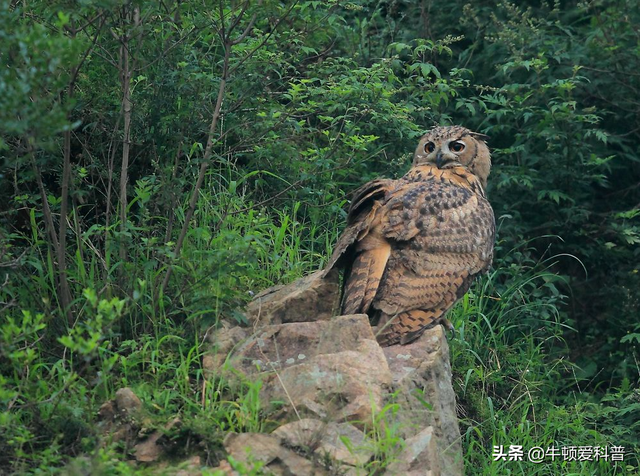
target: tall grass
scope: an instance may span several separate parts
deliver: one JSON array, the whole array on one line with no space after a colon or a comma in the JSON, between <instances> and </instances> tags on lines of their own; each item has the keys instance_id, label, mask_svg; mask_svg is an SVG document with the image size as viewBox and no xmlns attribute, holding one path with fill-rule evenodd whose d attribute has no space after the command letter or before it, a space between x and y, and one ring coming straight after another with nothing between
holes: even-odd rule
<instances>
[{"instance_id":1,"label":"tall grass","mask_svg":"<svg viewBox=\"0 0 640 476\"><path fill-rule=\"evenodd\" d=\"M28 250L7 273L7 281L0 291L0 301L12 304L3 308L0 323L0 472L53 471L71 457L93 452L101 436L95 425L97 408L123 386L131 386L144 402L145 426L160 428L178 414L183 422L172 438L197 442L212 465L222 456L221 443L227 431L267 431L272 429L259 399L260 382L231 382L221 375L205 378L201 363L206 346L202 339L205 329L224 320L235 322L243 319L236 311L257 291L278 282L290 281L320 267L337 232L337 226L311 220L308 208L298 202L278 208L257 205L249 200L246 183L255 173L230 181L212 173L199 201L198 210L179 259L172 255L172 242L164 243L159 232L167 220L154 214L153 199L160 192L151 180L139 180L128 209L139 219L129 221L126 235L121 234L118 221L109 226L76 224L71 230L67 272L77 312L69 326L57 301L51 252L33 210L29 235L5 235L4 247L19 240ZM122 467L111 458L115 450L126 453L132 450L118 445L96 456L101 469ZM175 268L168 292L157 293L158 285L169 265ZM117 261L120 242L126 243L127 261ZM175 215L184 218L185 201Z\"/></svg>"},{"instance_id":2,"label":"tall grass","mask_svg":"<svg viewBox=\"0 0 640 476\"><path fill-rule=\"evenodd\" d=\"M621 421L610 421L602 425L594 412L584 403L594 399L593 395L574 390L581 384L576 378L575 365L570 361L564 339L568 333L574 332L561 309L565 298L561 291L568 288L556 270L558 256L534 261L524 245L500 256L493 269L484 279L480 280L452 311L451 321L458 330L451 342L454 385L458 399L466 473L494 475L513 474L634 474L638 466L637 452L639 440L637 436L623 435ZM552 459L552 450L539 462L528 461L527 450L536 447L560 451L565 447L608 447L620 445L626 447L625 462L597 461L565 461L563 454ZM495 447L502 446L507 453L511 445L520 445L524 450L524 460L494 459Z\"/></svg>"},{"instance_id":3,"label":"tall grass","mask_svg":"<svg viewBox=\"0 0 640 476\"><path fill-rule=\"evenodd\" d=\"M136 474L136 470L122 462L133 451L123 443L113 443L99 450L101 438L96 419L97 409L121 387L130 386L144 401L142 421L146 429L161 428L178 415L183 424L168 431L176 458L197 449L211 466L225 456L221 444L226 432L267 432L274 428L259 397L260 382L228 380L224 375L205 376L201 359L207 347L202 338L204 330L223 321L238 323L244 318L236 311L256 292L272 284L289 282L324 265L344 220L335 203L322 207L286 199L259 204L252 199L250 183L258 172L239 177L230 170L210 175L179 258L173 255L172 243L161 238L167 219L154 214L153 200L161 192L142 179L129 205L139 219L130 221L124 236L117 222L107 227L75 223L70 228L68 274L77 313L69 326L57 301L51 253L33 211L30 232L24 236L7 236L3 246L20 240L28 250L8 273L7 284L0 289L0 301L14 303L3 309L0 332L0 469L10 473L51 473L64 466L118 474ZM562 311L565 283L555 271L555 259L535 260L525 244L508 252L499 244L494 270L480 280L452 311L451 319L458 332L450 338L455 388L458 398L466 472L472 474L632 474L637 468L638 430L640 396L629 384L600 398L583 391L562 339L572 331ZM624 463L546 461L540 465L523 461L492 461L493 446L627 446L628 456ZM403 447L397 431L374 428L367 439L376 456L361 469L363 474L381 473ZM167 291L158 293L158 285L170 265L174 272ZM242 474L260 474L260 464L245 469L231 461ZM118 261L118 249L123 239L129 256L126 262ZM188 205L185 200L176 213L179 220Z\"/></svg>"}]
</instances>

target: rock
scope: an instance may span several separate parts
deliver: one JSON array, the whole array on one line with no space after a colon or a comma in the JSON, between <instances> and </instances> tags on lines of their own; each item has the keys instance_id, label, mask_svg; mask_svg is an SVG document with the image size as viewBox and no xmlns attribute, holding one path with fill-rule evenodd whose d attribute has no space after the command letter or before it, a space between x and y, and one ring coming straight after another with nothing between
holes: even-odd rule
<instances>
[{"instance_id":1,"label":"rock","mask_svg":"<svg viewBox=\"0 0 640 476\"><path fill-rule=\"evenodd\" d=\"M116 393L115 398L102 404L98 412L98 421L97 428L99 432L104 437L104 441L108 441L112 443L119 442L124 442L126 447L135 440L137 431L137 419L142 403L130 388L127 387L119 389Z\"/></svg>"},{"instance_id":2,"label":"rock","mask_svg":"<svg viewBox=\"0 0 640 476\"><path fill-rule=\"evenodd\" d=\"M306 453L313 453L322 460L327 455L338 462L353 466L366 464L373 455L372 451L365 448L365 434L354 426L348 423L323 422L315 419L303 419L281 426L272 433L279 436L287 447L299 448ZM351 452L342 439L347 439L352 450Z\"/></svg>"},{"instance_id":3,"label":"rock","mask_svg":"<svg viewBox=\"0 0 640 476\"><path fill-rule=\"evenodd\" d=\"M222 328L209 338L217 351L203 360L204 367L210 374L223 372L228 367L252 380L259 379L262 383L260 398L264 405L277 402L268 418L282 425L270 435L237 435L228 437L224 445L235 458L245 454L245 461L251 461L243 449L250 447L253 456L267 465L267 470L277 474L316 474L318 460L327 463L320 469L343 474L360 474L372 458L374 442L366 438L362 430L371 431L374 413L393 403L397 409L377 419L377 424L394 426L404 442L403 449L385 474L434 475L461 475L463 471L461 444L451 379L448 344L441 325L428 330L410 345L379 348L366 315L331 316L337 309L339 293L337 273L332 273L324 280L318 272L289 285L271 288L259 294L249 306L247 313L251 328ZM352 441L348 446L343 442L343 436Z\"/></svg>"},{"instance_id":4,"label":"rock","mask_svg":"<svg viewBox=\"0 0 640 476\"><path fill-rule=\"evenodd\" d=\"M98 411L98 417L99 421L104 422L110 422L114 420L116 416L116 407L114 401L108 401L103 403Z\"/></svg>"},{"instance_id":5,"label":"rock","mask_svg":"<svg viewBox=\"0 0 640 476\"><path fill-rule=\"evenodd\" d=\"M362 425L371 418L373 408L382 408L383 395L392 380L384 354L375 340L366 315L338 316L330 321L306 322L272 325L263 328L237 347L229 358L231 367L248 375L258 374L263 382L261 394L263 402L280 401L286 403L275 417L286 422L292 415L307 416L323 419L330 417L337 421L357 421Z\"/></svg>"},{"instance_id":6,"label":"rock","mask_svg":"<svg viewBox=\"0 0 640 476\"><path fill-rule=\"evenodd\" d=\"M135 457L138 462L153 462L158 460L165 452L164 448L159 442L160 438L162 438L166 432L177 426L182 425L180 418L176 417L165 426L163 431L157 430L153 431L145 440L135 445Z\"/></svg>"},{"instance_id":7,"label":"rock","mask_svg":"<svg viewBox=\"0 0 640 476\"><path fill-rule=\"evenodd\" d=\"M230 463L226 460L222 460L217 467L213 468L213 473L217 475L216 471L220 471L226 476L239 476L239 473L234 470L233 469Z\"/></svg>"},{"instance_id":8,"label":"rock","mask_svg":"<svg viewBox=\"0 0 640 476\"><path fill-rule=\"evenodd\" d=\"M120 389L116 392L115 399L115 403L118 411L120 415L131 416L139 410L140 410L142 403L141 401L129 387L125 387Z\"/></svg>"},{"instance_id":9,"label":"rock","mask_svg":"<svg viewBox=\"0 0 640 476\"><path fill-rule=\"evenodd\" d=\"M388 466L385 474L391 476L401 474L411 476L438 476L442 474L453 474L442 471L440 465L439 449L433 434L433 427L429 426L417 434L405 440L405 447L396 460L392 464Z\"/></svg>"},{"instance_id":10,"label":"rock","mask_svg":"<svg viewBox=\"0 0 640 476\"><path fill-rule=\"evenodd\" d=\"M263 393L267 400L282 400L289 404L291 408L284 407L284 411L279 415L280 419L288 419L286 415L292 409L300 415L308 415L325 419L330 418L340 421L354 421L361 425L369 421L372 415L372 408L381 408L383 392L388 383L389 377L388 371L372 352L368 353L353 351L346 351L319 356L308 363L295 365L281 371L278 378L272 378L265 382Z\"/></svg>"},{"instance_id":11,"label":"rock","mask_svg":"<svg viewBox=\"0 0 640 476\"><path fill-rule=\"evenodd\" d=\"M250 329L235 326L235 327L226 328L224 327L208 335L209 340L214 346L211 352L206 354L203 358L203 367L210 373L214 373L220 370L223 366L228 356L236 345L245 341L248 337L250 333Z\"/></svg>"},{"instance_id":12,"label":"rock","mask_svg":"<svg viewBox=\"0 0 640 476\"><path fill-rule=\"evenodd\" d=\"M254 327L267 325L321 320L327 320L337 313L339 307L338 302L340 292L338 282L338 273L334 270L324 278L320 277L323 271L319 271L298 280L286 286L275 286L267 289L258 294L248 306L246 314L247 318Z\"/></svg>"},{"instance_id":13,"label":"rock","mask_svg":"<svg viewBox=\"0 0 640 476\"><path fill-rule=\"evenodd\" d=\"M223 442L226 450L234 459L243 463L250 469L257 461L264 464L263 469L268 474L292 476L320 476L328 474L326 470L320 467L316 467L313 463L282 445L281 439L275 435L255 433L245 433L241 434L229 433Z\"/></svg>"},{"instance_id":14,"label":"rock","mask_svg":"<svg viewBox=\"0 0 640 476\"><path fill-rule=\"evenodd\" d=\"M203 464L201 456L193 455L179 461L174 461L168 460L152 465L144 465L151 469L143 474L181 476L201 476L204 474L203 469ZM229 472L229 476L238 476L238 473ZM221 468L219 467L214 469L214 475L216 470ZM209 471L205 474L211 474L211 472ZM210 470L211 468L206 469Z\"/></svg>"},{"instance_id":15,"label":"rock","mask_svg":"<svg viewBox=\"0 0 640 476\"><path fill-rule=\"evenodd\" d=\"M138 443L135 447L135 457L138 462L152 462L158 460L163 453L163 449L158 443L158 441L162 435L162 433L158 431L154 431L145 441Z\"/></svg>"},{"instance_id":16,"label":"rock","mask_svg":"<svg viewBox=\"0 0 640 476\"><path fill-rule=\"evenodd\" d=\"M195 455L190 457L185 460L179 465L179 469L174 472L175 476L201 476L202 472L200 468L203 466L201 456Z\"/></svg>"},{"instance_id":17,"label":"rock","mask_svg":"<svg viewBox=\"0 0 640 476\"><path fill-rule=\"evenodd\" d=\"M431 441L435 441L436 449L433 453L429 445L424 446L424 451L432 455L438 455L438 461L428 466L435 474L450 475L463 475L463 466L459 427L455 409L455 395L451 383L452 378L448 344L442 326L435 326L424 333L421 338L410 344L391 346L384 349L393 380L392 389L397 395L393 401L399 404L400 409L397 414L404 438L408 442L418 435L427 438L424 433L428 427L433 427ZM429 460L434 457L417 455L417 460Z\"/></svg>"}]
</instances>

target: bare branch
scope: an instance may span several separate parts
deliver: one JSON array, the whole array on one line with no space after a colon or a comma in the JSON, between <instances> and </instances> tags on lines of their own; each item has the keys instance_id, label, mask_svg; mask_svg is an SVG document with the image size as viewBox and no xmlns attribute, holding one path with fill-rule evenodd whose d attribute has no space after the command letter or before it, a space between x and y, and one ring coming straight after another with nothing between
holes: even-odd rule
<instances>
[{"instance_id":1,"label":"bare branch","mask_svg":"<svg viewBox=\"0 0 640 476\"><path fill-rule=\"evenodd\" d=\"M71 85L75 84L78 75L84 63L91 52L95 49L99 35L106 21L104 17L103 17L101 22L99 26L97 27L95 35L91 43L89 48L85 51L80 61L73 71L70 81Z\"/></svg>"},{"instance_id":2,"label":"bare branch","mask_svg":"<svg viewBox=\"0 0 640 476\"><path fill-rule=\"evenodd\" d=\"M58 282L60 305L66 315L68 324L72 325L72 315L70 311L71 296L64 266L60 267L60 264L66 262L65 249L61 248L55 229L53 219L53 215L49 206L47 195L42 180L41 173L37 165L32 142L32 138L27 138L27 143L28 153L31 161L42 202L43 214L45 221L45 229L49 235L54 248L59 267L58 278Z\"/></svg>"},{"instance_id":3,"label":"bare branch","mask_svg":"<svg viewBox=\"0 0 640 476\"><path fill-rule=\"evenodd\" d=\"M127 190L129 162L131 139L131 122L132 112L131 89L131 79L132 73L131 56L128 48L129 38L127 28L132 19L126 18L132 13L130 12L123 12L123 28L126 30L120 38L121 43L120 52L120 60L121 66L120 71L122 91L123 134L122 158L120 176L120 229L124 236L126 228L127 214ZM124 261L126 257L126 250L123 239L120 243L120 260ZM135 7L133 14L133 20L136 27L139 20L139 10Z\"/></svg>"},{"instance_id":4,"label":"bare branch","mask_svg":"<svg viewBox=\"0 0 640 476\"><path fill-rule=\"evenodd\" d=\"M242 34L235 40L231 41L231 46L236 45L242 42L253 28L256 18L256 14L254 13L249 23L249 24Z\"/></svg>"},{"instance_id":5,"label":"bare branch","mask_svg":"<svg viewBox=\"0 0 640 476\"><path fill-rule=\"evenodd\" d=\"M233 30L237 27L241 20L250 2L250 0L246 0L242 7L242 8L240 12L232 21L230 26L229 27L228 34L230 35ZM260 0L259 3L260 4L263 2Z\"/></svg>"},{"instance_id":6,"label":"bare branch","mask_svg":"<svg viewBox=\"0 0 640 476\"><path fill-rule=\"evenodd\" d=\"M220 115L225 92L229 65L229 59L231 51L231 47L228 43L225 47L225 54L223 64L223 69L215 108L209 130L208 138L203 159L198 176L189 204L184 223L176 243L174 254L178 256L180 252L189 227L194 212L201 187L208 168L213 149L214 137L215 132ZM169 265L160 289L160 293L164 293L172 272L172 267Z\"/></svg>"},{"instance_id":7,"label":"bare branch","mask_svg":"<svg viewBox=\"0 0 640 476\"><path fill-rule=\"evenodd\" d=\"M299 0L295 0L289 8L276 22L274 26L267 36L243 58L230 70L229 75L231 75L246 61L250 58L261 48L262 48L275 32L280 24L290 13L293 9L299 2Z\"/></svg>"},{"instance_id":8,"label":"bare branch","mask_svg":"<svg viewBox=\"0 0 640 476\"><path fill-rule=\"evenodd\" d=\"M148 68L166 57L167 53L176 47L186 39L199 30L197 27L193 27L188 33L181 37L177 40L170 46L161 53L153 60L145 65L138 70L141 71Z\"/></svg>"}]
</instances>

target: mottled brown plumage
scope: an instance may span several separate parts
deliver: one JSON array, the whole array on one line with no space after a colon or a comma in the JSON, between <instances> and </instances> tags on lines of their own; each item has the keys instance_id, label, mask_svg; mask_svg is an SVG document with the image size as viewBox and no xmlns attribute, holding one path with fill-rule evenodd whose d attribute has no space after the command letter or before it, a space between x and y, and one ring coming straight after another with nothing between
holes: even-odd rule
<instances>
[{"instance_id":1,"label":"mottled brown plumage","mask_svg":"<svg viewBox=\"0 0 640 476\"><path fill-rule=\"evenodd\" d=\"M348 213L347 226L337 244L325 272L337 266L346 268L342 314L367 313L377 327L377 338L381 345L406 344L419 337L426 328L436 323L446 322L445 314L467 291L474 277L489 268L492 260L495 230L494 215L484 191L490 168L490 155L483 136L459 126L434 128L422 138L415 152L413 166L405 176L397 180L374 180L356 190Z\"/></svg>"}]
</instances>

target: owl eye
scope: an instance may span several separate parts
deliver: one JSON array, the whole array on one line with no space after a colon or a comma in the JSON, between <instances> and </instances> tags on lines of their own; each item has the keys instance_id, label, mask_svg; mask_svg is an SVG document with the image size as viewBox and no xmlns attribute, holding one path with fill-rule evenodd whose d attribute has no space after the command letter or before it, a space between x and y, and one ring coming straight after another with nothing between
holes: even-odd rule
<instances>
[{"instance_id":1,"label":"owl eye","mask_svg":"<svg viewBox=\"0 0 640 476\"><path fill-rule=\"evenodd\" d=\"M434 151L435 149L435 144L432 142L428 142L425 146L424 148L426 152L430 153Z\"/></svg>"},{"instance_id":2,"label":"owl eye","mask_svg":"<svg viewBox=\"0 0 640 476\"><path fill-rule=\"evenodd\" d=\"M460 152L465 149L465 144L461 142L457 141L450 143L450 150L454 152Z\"/></svg>"}]
</instances>

